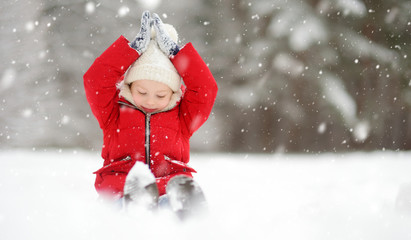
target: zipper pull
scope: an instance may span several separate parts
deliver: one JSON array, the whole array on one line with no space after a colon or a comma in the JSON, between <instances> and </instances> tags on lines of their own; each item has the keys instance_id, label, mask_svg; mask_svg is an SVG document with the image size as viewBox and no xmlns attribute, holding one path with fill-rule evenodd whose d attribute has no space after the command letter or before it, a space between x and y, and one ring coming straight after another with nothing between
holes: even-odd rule
<instances>
[{"instance_id":1,"label":"zipper pull","mask_svg":"<svg viewBox=\"0 0 411 240\"><path fill-rule=\"evenodd\" d=\"M119 161L127 161L131 160L131 156L128 156L124 158Z\"/></svg>"}]
</instances>

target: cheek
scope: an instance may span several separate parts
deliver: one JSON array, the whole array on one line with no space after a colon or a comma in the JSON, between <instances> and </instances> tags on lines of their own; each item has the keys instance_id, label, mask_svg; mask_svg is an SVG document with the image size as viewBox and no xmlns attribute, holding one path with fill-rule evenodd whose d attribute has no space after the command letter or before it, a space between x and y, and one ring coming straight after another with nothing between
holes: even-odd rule
<instances>
[{"instance_id":1,"label":"cheek","mask_svg":"<svg viewBox=\"0 0 411 240\"><path fill-rule=\"evenodd\" d=\"M162 99L161 102L162 107L165 107L169 104L170 100L171 99Z\"/></svg>"},{"instance_id":2,"label":"cheek","mask_svg":"<svg viewBox=\"0 0 411 240\"><path fill-rule=\"evenodd\" d=\"M132 95L133 99L135 104L140 105L142 101L142 98L140 96L136 95Z\"/></svg>"}]
</instances>

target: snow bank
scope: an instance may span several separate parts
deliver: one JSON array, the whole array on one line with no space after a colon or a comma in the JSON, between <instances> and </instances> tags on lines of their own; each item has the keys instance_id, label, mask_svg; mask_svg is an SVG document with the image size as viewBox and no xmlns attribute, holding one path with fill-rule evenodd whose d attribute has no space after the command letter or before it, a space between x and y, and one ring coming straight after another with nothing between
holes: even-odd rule
<instances>
[{"instance_id":1,"label":"snow bank","mask_svg":"<svg viewBox=\"0 0 411 240\"><path fill-rule=\"evenodd\" d=\"M180 224L168 211L160 211L156 213L141 213L141 217L131 216L99 201L93 187L94 177L91 172L99 168L101 163L98 153L80 152L71 150L40 152L24 151L0 152L0 189L2 198L0 203L0 239L164 239L349 239L411 239L410 225L411 217L407 203L396 209L396 198L401 187L410 188L411 153L390 153L382 152L339 155L335 154L313 155L245 155L223 154L193 155L191 165L199 171L195 177L203 188L209 201L210 213L207 217Z\"/></svg>"}]
</instances>

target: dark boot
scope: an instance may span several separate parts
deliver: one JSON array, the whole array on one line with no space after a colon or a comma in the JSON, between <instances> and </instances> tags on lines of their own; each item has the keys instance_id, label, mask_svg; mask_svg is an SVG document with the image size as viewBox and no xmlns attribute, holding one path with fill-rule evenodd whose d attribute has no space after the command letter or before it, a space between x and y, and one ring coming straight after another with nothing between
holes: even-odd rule
<instances>
[{"instance_id":1,"label":"dark boot","mask_svg":"<svg viewBox=\"0 0 411 240\"><path fill-rule=\"evenodd\" d=\"M203 214L207 211L207 203L203 192L201 188L192 178L183 175L179 175L172 178L168 183L166 189L167 195L169 199L169 203L172 210L176 213L178 217L182 220L196 216L199 216Z\"/></svg>"}]
</instances>

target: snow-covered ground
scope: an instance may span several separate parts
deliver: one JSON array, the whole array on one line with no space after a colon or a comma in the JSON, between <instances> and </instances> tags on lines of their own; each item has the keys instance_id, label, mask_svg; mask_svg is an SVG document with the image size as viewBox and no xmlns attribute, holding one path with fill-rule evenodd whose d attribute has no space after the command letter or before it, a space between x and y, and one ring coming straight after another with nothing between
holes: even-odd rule
<instances>
[{"instance_id":1,"label":"snow-covered ground","mask_svg":"<svg viewBox=\"0 0 411 240\"><path fill-rule=\"evenodd\" d=\"M182 223L176 220L169 212L143 213L138 217L134 217L98 201L93 185L94 177L91 173L100 167L101 161L98 153L70 150L49 150L44 152L24 150L0 151L0 239L88 239L241 239L382 239L411 239L411 202L396 205L398 193L402 192L404 200L411 189L411 152L386 152L310 155L257 155L235 154L193 154L191 164L199 172L195 177L205 191L211 211L207 217Z\"/></svg>"}]
</instances>

